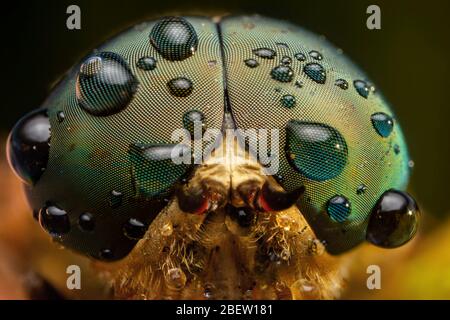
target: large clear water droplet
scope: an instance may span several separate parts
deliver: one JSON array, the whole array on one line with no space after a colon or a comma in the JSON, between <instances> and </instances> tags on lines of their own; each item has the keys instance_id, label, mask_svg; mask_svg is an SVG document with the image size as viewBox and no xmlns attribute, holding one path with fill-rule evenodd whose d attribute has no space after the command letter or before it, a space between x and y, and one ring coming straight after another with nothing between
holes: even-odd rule
<instances>
[{"instance_id":1,"label":"large clear water droplet","mask_svg":"<svg viewBox=\"0 0 450 320\"><path fill-rule=\"evenodd\" d=\"M391 133L393 129L394 123L394 122L393 118L386 114L382 112L372 114L371 119L372 124L374 128L379 135L383 137L388 137Z\"/></svg>"},{"instance_id":2,"label":"large clear water droplet","mask_svg":"<svg viewBox=\"0 0 450 320\"><path fill-rule=\"evenodd\" d=\"M327 212L330 217L333 221L339 222L343 222L347 219L350 214L351 210L351 206L349 201L346 197L339 195L337 195L330 199L327 204Z\"/></svg>"},{"instance_id":3,"label":"large clear water droplet","mask_svg":"<svg viewBox=\"0 0 450 320\"><path fill-rule=\"evenodd\" d=\"M322 84L324 84L326 80L326 72L322 65L321 65L317 63L307 63L303 68L304 73L311 79L316 82Z\"/></svg>"},{"instance_id":4,"label":"large clear water droplet","mask_svg":"<svg viewBox=\"0 0 450 320\"><path fill-rule=\"evenodd\" d=\"M76 95L79 105L87 112L96 116L108 116L119 112L127 107L138 87L138 81L132 73L126 61L118 54L111 52L101 52L86 59L82 64L79 71L76 84Z\"/></svg>"},{"instance_id":5,"label":"large clear water droplet","mask_svg":"<svg viewBox=\"0 0 450 320\"><path fill-rule=\"evenodd\" d=\"M24 182L31 185L36 183L46 169L49 156L50 128L50 124L46 109L37 109L22 117L14 126L8 138L7 147L7 156L9 164L16 175Z\"/></svg>"},{"instance_id":6,"label":"large clear water droplet","mask_svg":"<svg viewBox=\"0 0 450 320\"><path fill-rule=\"evenodd\" d=\"M292 167L311 180L322 181L330 179L335 177L341 173L347 163L348 151L346 142L344 138L336 129L324 124L318 123L293 120L288 122L286 129L286 155Z\"/></svg>"},{"instance_id":7,"label":"large clear water droplet","mask_svg":"<svg viewBox=\"0 0 450 320\"><path fill-rule=\"evenodd\" d=\"M51 236L55 237L59 237L69 232L70 230L70 223L68 215L66 211L53 204L48 204L40 210L39 217L39 221L41 225Z\"/></svg>"},{"instance_id":8,"label":"large clear water droplet","mask_svg":"<svg viewBox=\"0 0 450 320\"><path fill-rule=\"evenodd\" d=\"M145 144L137 143L130 146L129 152L129 156L132 167L133 179L137 194L146 198L153 198L161 195L170 189L174 184L182 179L187 172L190 166L185 160L189 160L191 156L190 147L179 144Z\"/></svg>"},{"instance_id":9,"label":"large clear water droplet","mask_svg":"<svg viewBox=\"0 0 450 320\"><path fill-rule=\"evenodd\" d=\"M166 59L174 61L177 60L179 61L188 58L194 54L198 46L198 39L197 34L193 26L185 19L181 17L168 17L156 23L152 29L149 36L151 43L158 52Z\"/></svg>"},{"instance_id":10,"label":"large clear water droplet","mask_svg":"<svg viewBox=\"0 0 450 320\"><path fill-rule=\"evenodd\" d=\"M283 65L281 65L272 69L271 74L272 78L281 82L288 82L292 81L294 73L291 67Z\"/></svg>"},{"instance_id":11,"label":"large clear water droplet","mask_svg":"<svg viewBox=\"0 0 450 320\"><path fill-rule=\"evenodd\" d=\"M379 200L372 211L367 229L366 237L368 241L378 246L386 248L393 248L401 246L413 238L417 230L420 214L419 209L415 201L410 195L405 192L392 189L384 193Z\"/></svg>"}]
</instances>

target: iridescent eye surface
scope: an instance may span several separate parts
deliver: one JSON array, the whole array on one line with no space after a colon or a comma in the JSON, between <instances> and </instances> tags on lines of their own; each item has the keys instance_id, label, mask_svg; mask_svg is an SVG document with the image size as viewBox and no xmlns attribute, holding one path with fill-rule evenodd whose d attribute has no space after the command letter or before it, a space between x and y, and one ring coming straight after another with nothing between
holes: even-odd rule
<instances>
[{"instance_id":1,"label":"iridescent eye surface","mask_svg":"<svg viewBox=\"0 0 450 320\"><path fill-rule=\"evenodd\" d=\"M26 183L32 185L36 183L46 169L49 156L50 130L50 124L46 109L39 109L31 112L18 121L12 130L8 139L7 153L9 164L19 178Z\"/></svg>"}]
</instances>

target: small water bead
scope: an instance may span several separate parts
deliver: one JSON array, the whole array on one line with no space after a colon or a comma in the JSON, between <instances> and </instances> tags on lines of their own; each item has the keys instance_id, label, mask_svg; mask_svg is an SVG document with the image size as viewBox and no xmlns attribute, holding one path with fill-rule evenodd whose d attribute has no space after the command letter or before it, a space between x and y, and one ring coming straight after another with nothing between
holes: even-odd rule
<instances>
[{"instance_id":1,"label":"small water bead","mask_svg":"<svg viewBox=\"0 0 450 320\"><path fill-rule=\"evenodd\" d=\"M172 95L178 97L186 97L190 95L192 93L193 89L193 85L191 80L184 77L179 77L169 81L167 84L169 90Z\"/></svg>"},{"instance_id":2,"label":"small water bead","mask_svg":"<svg viewBox=\"0 0 450 320\"><path fill-rule=\"evenodd\" d=\"M123 229L124 235L133 240L138 240L142 238L145 234L147 230L148 226L139 220L134 218L131 218L124 224Z\"/></svg>"},{"instance_id":3,"label":"small water bead","mask_svg":"<svg viewBox=\"0 0 450 320\"><path fill-rule=\"evenodd\" d=\"M141 69L143 70L150 71L155 69L156 67L157 61L154 57L146 56L144 57L142 57L137 61L136 66Z\"/></svg>"},{"instance_id":4,"label":"small water bead","mask_svg":"<svg viewBox=\"0 0 450 320\"><path fill-rule=\"evenodd\" d=\"M83 231L90 232L94 230L95 228L95 220L94 216L90 213L88 212L84 212L86 213L82 213L79 217L78 223L81 230Z\"/></svg>"},{"instance_id":5,"label":"small water bead","mask_svg":"<svg viewBox=\"0 0 450 320\"><path fill-rule=\"evenodd\" d=\"M342 79L338 79L335 81L335 85L344 90L347 90L348 88L348 82L346 80Z\"/></svg>"},{"instance_id":6,"label":"small water bead","mask_svg":"<svg viewBox=\"0 0 450 320\"><path fill-rule=\"evenodd\" d=\"M63 111L58 111L57 114L57 119L59 123L62 123L65 119L65 115Z\"/></svg>"},{"instance_id":7,"label":"small water bead","mask_svg":"<svg viewBox=\"0 0 450 320\"><path fill-rule=\"evenodd\" d=\"M306 56L302 53L296 53L294 56L296 60L301 61L302 61L302 62L306 60Z\"/></svg>"},{"instance_id":8,"label":"small water bead","mask_svg":"<svg viewBox=\"0 0 450 320\"><path fill-rule=\"evenodd\" d=\"M193 26L185 19L181 17L168 17L161 20L154 25L149 36L150 41L154 48L166 59L173 61L180 61L190 57L194 54L198 46L198 39L197 34Z\"/></svg>"},{"instance_id":9,"label":"small water bead","mask_svg":"<svg viewBox=\"0 0 450 320\"><path fill-rule=\"evenodd\" d=\"M284 49L289 49L289 46L285 43L279 42L275 44L277 45L277 46Z\"/></svg>"},{"instance_id":10,"label":"small water bead","mask_svg":"<svg viewBox=\"0 0 450 320\"><path fill-rule=\"evenodd\" d=\"M286 65L290 65L292 63L292 59L288 56L283 56L281 60L281 64Z\"/></svg>"},{"instance_id":11,"label":"small water bead","mask_svg":"<svg viewBox=\"0 0 450 320\"><path fill-rule=\"evenodd\" d=\"M166 278L167 284L170 289L176 290L180 290L184 288L186 284L187 279L185 273L179 268L172 268L167 271L167 272Z\"/></svg>"},{"instance_id":12,"label":"small water bead","mask_svg":"<svg viewBox=\"0 0 450 320\"><path fill-rule=\"evenodd\" d=\"M51 236L55 237L59 237L69 232L70 230L70 221L67 212L59 207L53 204L48 204L40 210L39 215L39 221L41 225Z\"/></svg>"},{"instance_id":13,"label":"small water bead","mask_svg":"<svg viewBox=\"0 0 450 320\"><path fill-rule=\"evenodd\" d=\"M254 49L253 52L256 56L266 59L274 59L276 55L276 53L274 50L267 48L257 48L259 49Z\"/></svg>"},{"instance_id":14,"label":"small water bead","mask_svg":"<svg viewBox=\"0 0 450 320\"><path fill-rule=\"evenodd\" d=\"M188 130L191 136L191 139L196 139L194 140L202 139L202 136L205 130L205 118L203 113L197 110L190 110L183 115L183 124L184 128Z\"/></svg>"},{"instance_id":15,"label":"small water bead","mask_svg":"<svg viewBox=\"0 0 450 320\"><path fill-rule=\"evenodd\" d=\"M372 124L377 133L381 136L385 138L389 136L393 130L394 122L393 118L386 114L382 112L372 114L371 119Z\"/></svg>"},{"instance_id":16,"label":"small water bead","mask_svg":"<svg viewBox=\"0 0 450 320\"><path fill-rule=\"evenodd\" d=\"M397 144L395 144L393 148L395 154L398 155L400 152L400 146Z\"/></svg>"},{"instance_id":17,"label":"small water bead","mask_svg":"<svg viewBox=\"0 0 450 320\"><path fill-rule=\"evenodd\" d=\"M413 168L415 166L415 162L413 160L409 160L408 162L408 166L409 168Z\"/></svg>"},{"instance_id":18,"label":"small water bead","mask_svg":"<svg viewBox=\"0 0 450 320\"><path fill-rule=\"evenodd\" d=\"M293 108L296 104L296 100L294 96L290 95L284 95L281 99L282 105L285 107L289 108Z\"/></svg>"},{"instance_id":19,"label":"small water bead","mask_svg":"<svg viewBox=\"0 0 450 320\"><path fill-rule=\"evenodd\" d=\"M366 192L367 188L367 186L363 184L360 184L357 188L356 192L358 196L359 195L360 195Z\"/></svg>"},{"instance_id":20,"label":"small water bead","mask_svg":"<svg viewBox=\"0 0 450 320\"><path fill-rule=\"evenodd\" d=\"M116 208L120 206L122 203L123 198L123 194L121 192L114 190L112 190L110 194L110 198L109 201L110 205L112 208Z\"/></svg>"},{"instance_id":21,"label":"small water bead","mask_svg":"<svg viewBox=\"0 0 450 320\"><path fill-rule=\"evenodd\" d=\"M260 65L259 64L255 59L247 59L244 61L246 65L247 66L251 68L254 68Z\"/></svg>"},{"instance_id":22,"label":"small water bead","mask_svg":"<svg viewBox=\"0 0 450 320\"><path fill-rule=\"evenodd\" d=\"M16 175L26 184L33 185L38 181L47 167L47 163L49 158L51 130L50 123L46 109L37 109L27 114L18 121L12 129L7 141L7 158L10 166Z\"/></svg>"},{"instance_id":23,"label":"small water bead","mask_svg":"<svg viewBox=\"0 0 450 320\"><path fill-rule=\"evenodd\" d=\"M323 84L325 83L326 79L326 72L322 65L321 65L317 63L307 63L303 68L303 72L312 80L318 83Z\"/></svg>"},{"instance_id":24,"label":"small water bead","mask_svg":"<svg viewBox=\"0 0 450 320\"><path fill-rule=\"evenodd\" d=\"M290 120L286 127L286 155L292 167L308 178L317 181L324 181L338 176L343 170L347 162L348 152L346 141L340 133L335 129L325 124L295 120Z\"/></svg>"},{"instance_id":25,"label":"small water bead","mask_svg":"<svg viewBox=\"0 0 450 320\"><path fill-rule=\"evenodd\" d=\"M345 197L340 195L336 195L328 201L327 206L327 212L330 217L333 221L339 222L343 222L347 219L350 214L351 210L351 206L349 200Z\"/></svg>"},{"instance_id":26,"label":"small water bead","mask_svg":"<svg viewBox=\"0 0 450 320\"><path fill-rule=\"evenodd\" d=\"M287 66L280 65L272 69L271 73L271 77L276 80L282 82L288 82L292 81L294 73L291 67Z\"/></svg>"},{"instance_id":27,"label":"small water bead","mask_svg":"<svg viewBox=\"0 0 450 320\"><path fill-rule=\"evenodd\" d=\"M365 81L359 80L355 80L353 83L355 88L359 95L367 99L370 91L370 89L368 85Z\"/></svg>"},{"instance_id":28,"label":"small water bead","mask_svg":"<svg viewBox=\"0 0 450 320\"><path fill-rule=\"evenodd\" d=\"M323 59L323 56L317 51L313 50L309 52L310 57L314 59L319 61Z\"/></svg>"},{"instance_id":29,"label":"small water bead","mask_svg":"<svg viewBox=\"0 0 450 320\"><path fill-rule=\"evenodd\" d=\"M420 214L419 209L414 199L408 193L392 189L387 191L382 195L372 211L367 229L366 237L368 241L378 246L386 248L394 248L402 245L409 241L415 234L417 230Z\"/></svg>"},{"instance_id":30,"label":"small water bead","mask_svg":"<svg viewBox=\"0 0 450 320\"><path fill-rule=\"evenodd\" d=\"M106 116L114 114L121 111L128 105L137 89L138 85L138 81L132 73L126 61L118 54L111 52L102 52L86 59L81 66L77 79L76 86L76 95L78 103L85 111L95 116Z\"/></svg>"}]
</instances>

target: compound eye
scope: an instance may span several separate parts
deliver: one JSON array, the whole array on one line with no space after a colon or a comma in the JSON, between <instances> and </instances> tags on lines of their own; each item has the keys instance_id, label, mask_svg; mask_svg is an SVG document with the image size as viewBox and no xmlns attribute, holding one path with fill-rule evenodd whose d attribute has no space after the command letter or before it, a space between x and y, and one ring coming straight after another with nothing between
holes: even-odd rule
<instances>
[{"instance_id":1,"label":"compound eye","mask_svg":"<svg viewBox=\"0 0 450 320\"><path fill-rule=\"evenodd\" d=\"M378 246L386 248L393 248L401 246L407 242L413 237L417 230L418 223L420 212L414 199L408 193L392 189L384 193L376 205L371 215L368 226L366 237L368 241Z\"/></svg>"},{"instance_id":2,"label":"compound eye","mask_svg":"<svg viewBox=\"0 0 450 320\"><path fill-rule=\"evenodd\" d=\"M16 123L11 132L8 138L7 147L7 156L9 164L16 175L25 183L31 185L36 184L46 168L49 156L50 140L50 124L46 109L37 109L27 114Z\"/></svg>"}]
</instances>

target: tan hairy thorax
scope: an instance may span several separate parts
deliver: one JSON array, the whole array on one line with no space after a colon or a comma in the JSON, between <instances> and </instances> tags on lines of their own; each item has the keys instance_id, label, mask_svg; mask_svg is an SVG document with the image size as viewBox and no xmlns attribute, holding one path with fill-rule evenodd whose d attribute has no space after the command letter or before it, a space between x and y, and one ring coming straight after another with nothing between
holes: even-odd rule
<instances>
[{"instance_id":1,"label":"tan hairy thorax","mask_svg":"<svg viewBox=\"0 0 450 320\"><path fill-rule=\"evenodd\" d=\"M114 297L120 299L333 299L339 297L343 287L344 264L341 258L329 255L321 242L316 237L296 206L280 211L265 212L255 211L250 225L242 226L229 215L225 205L236 207L246 207L246 201L241 196L240 188L250 185L260 188L266 181L276 188L283 190L272 177L263 174L263 167L240 148L235 138L227 140L225 135L220 149L215 150L209 159L199 166L188 184L189 188L206 189L213 202L207 213L201 215L184 212L180 209L177 198L173 199L151 224L144 238L140 240L130 254L105 275L112 286Z\"/></svg>"}]
</instances>

